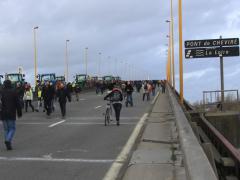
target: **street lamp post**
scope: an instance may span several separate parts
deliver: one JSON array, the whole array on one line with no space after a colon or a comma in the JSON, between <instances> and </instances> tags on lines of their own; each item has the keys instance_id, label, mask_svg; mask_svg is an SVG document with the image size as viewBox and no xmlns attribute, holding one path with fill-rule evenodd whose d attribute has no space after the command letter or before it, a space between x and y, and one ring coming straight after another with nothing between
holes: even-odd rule
<instances>
[{"instance_id":1,"label":"street lamp post","mask_svg":"<svg viewBox=\"0 0 240 180\"><path fill-rule=\"evenodd\" d=\"M115 59L114 62L114 70L112 71L115 71L115 76L118 76L117 67L117 59Z\"/></svg>"},{"instance_id":2,"label":"street lamp post","mask_svg":"<svg viewBox=\"0 0 240 180\"><path fill-rule=\"evenodd\" d=\"M169 35L167 35L167 37L169 40L168 46L169 45L168 49L168 53L169 67L170 80L169 81L170 84L173 85L172 82L173 82L172 79L172 49L171 34L171 21L167 20L166 21L168 24L169 22Z\"/></svg>"},{"instance_id":3,"label":"street lamp post","mask_svg":"<svg viewBox=\"0 0 240 180\"><path fill-rule=\"evenodd\" d=\"M171 39L172 43L171 41L172 51L171 49L172 55L171 54L172 60L172 74L173 78L172 76L173 83L173 87L175 90L175 66L174 51L174 25L173 10L173 0L171 0Z\"/></svg>"},{"instance_id":4,"label":"street lamp post","mask_svg":"<svg viewBox=\"0 0 240 180\"><path fill-rule=\"evenodd\" d=\"M37 84L37 52L36 37L36 30L40 27L36 26L33 28L34 40L34 77L35 87Z\"/></svg>"},{"instance_id":5,"label":"street lamp post","mask_svg":"<svg viewBox=\"0 0 240 180\"><path fill-rule=\"evenodd\" d=\"M183 46L182 29L182 0L180 0L178 1L179 5L179 75L180 83L179 81L180 87L180 101L183 105L183 92L184 94L183 89Z\"/></svg>"},{"instance_id":6,"label":"street lamp post","mask_svg":"<svg viewBox=\"0 0 240 180\"><path fill-rule=\"evenodd\" d=\"M111 72L111 56L108 56L108 66L107 64L108 68L108 73L110 76Z\"/></svg>"},{"instance_id":7,"label":"street lamp post","mask_svg":"<svg viewBox=\"0 0 240 180\"><path fill-rule=\"evenodd\" d=\"M65 46L66 44L65 49L65 77L67 83L69 79L68 80L69 76L69 69L68 54L68 42L71 40L66 40L66 42Z\"/></svg>"},{"instance_id":8,"label":"street lamp post","mask_svg":"<svg viewBox=\"0 0 240 180\"><path fill-rule=\"evenodd\" d=\"M169 64L169 48L166 50L166 55L167 59L166 63L167 61L166 66L166 79L169 83L170 79L169 68L170 67ZM167 45L169 44L165 45L169 47L169 45Z\"/></svg>"},{"instance_id":9,"label":"street lamp post","mask_svg":"<svg viewBox=\"0 0 240 180\"><path fill-rule=\"evenodd\" d=\"M87 76L88 72L88 47L86 47L85 50L85 67L86 69L85 68L86 74Z\"/></svg>"},{"instance_id":10,"label":"street lamp post","mask_svg":"<svg viewBox=\"0 0 240 180\"><path fill-rule=\"evenodd\" d=\"M99 57L98 70L98 76L100 77L101 76L100 72L101 60L101 54L103 53L99 52Z\"/></svg>"}]
</instances>

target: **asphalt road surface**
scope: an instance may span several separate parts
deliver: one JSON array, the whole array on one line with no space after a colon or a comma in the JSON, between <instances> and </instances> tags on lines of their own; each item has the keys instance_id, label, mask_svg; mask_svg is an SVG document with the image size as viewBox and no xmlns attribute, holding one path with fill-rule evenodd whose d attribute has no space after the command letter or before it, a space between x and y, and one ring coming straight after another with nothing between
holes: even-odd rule
<instances>
[{"instance_id":1,"label":"asphalt road surface","mask_svg":"<svg viewBox=\"0 0 240 180\"><path fill-rule=\"evenodd\" d=\"M49 119L43 112L31 112L30 107L28 113L24 113L23 117L17 121L17 129L13 143L13 151L6 151L4 144L3 129L1 124L0 143L0 179L3 180L101 180L110 167L112 163L116 158L127 141L136 124L149 107L150 102L142 102L140 94L134 94L134 107L127 108L123 106L121 116L120 127L116 126L115 120L110 126L105 127L103 114L105 109L106 102L103 100L103 96L98 96L91 92L80 95L80 102L74 101L67 105L67 116L64 120L61 117L58 103L56 103L56 110Z\"/></svg>"}]
</instances>

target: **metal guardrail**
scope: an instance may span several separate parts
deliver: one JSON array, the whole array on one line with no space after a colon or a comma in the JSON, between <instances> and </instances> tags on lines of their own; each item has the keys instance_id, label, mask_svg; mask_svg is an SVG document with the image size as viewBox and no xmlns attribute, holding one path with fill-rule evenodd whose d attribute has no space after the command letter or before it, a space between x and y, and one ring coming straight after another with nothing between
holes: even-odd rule
<instances>
[{"instance_id":1,"label":"metal guardrail","mask_svg":"<svg viewBox=\"0 0 240 180\"><path fill-rule=\"evenodd\" d=\"M198 127L202 129L202 130L209 139L214 147L220 155L221 157L219 158L223 159L230 158L228 159L232 160L233 164L231 163L227 165L222 162L221 163L215 162L216 164L218 175L220 180L228 180L227 176L232 178L233 179L240 180L240 151L233 146L213 125L209 122L206 119L202 113L201 114L196 112L195 111L194 115L198 114L197 123ZM194 112L194 107L189 104L185 99L184 102L184 109L189 112ZM179 95L177 91L176 90L176 94L179 99Z\"/></svg>"},{"instance_id":2,"label":"metal guardrail","mask_svg":"<svg viewBox=\"0 0 240 180\"><path fill-rule=\"evenodd\" d=\"M203 91L203 101L202 99L204 111L211 106L216 106L220 105L220 110L222 110L222 107L225 102L238 102L239 100L239 91L237 90L223 90L225 91L218 90L214 90L216 91Z\"/></svg>"},{"instance_id":3,"label":"metal guardrail","mask_svg":"<svg viewBox=\"0 0 240 180\"><path fill-rule=\"evenodd\" d=\"M211 141L214 146L217 150L221 156L221 157L225 158L229 158L233 160L235 166L225 167L221 164L217 165L220 166L218 170L219 172L219 176L225 178L228 176L234 176L240 179L240 151L235 148L216 128L209 122L207 121L203 115L202 114L199 122L198 122L200 126L205 133Z\"/></svg>"}]
</instances>

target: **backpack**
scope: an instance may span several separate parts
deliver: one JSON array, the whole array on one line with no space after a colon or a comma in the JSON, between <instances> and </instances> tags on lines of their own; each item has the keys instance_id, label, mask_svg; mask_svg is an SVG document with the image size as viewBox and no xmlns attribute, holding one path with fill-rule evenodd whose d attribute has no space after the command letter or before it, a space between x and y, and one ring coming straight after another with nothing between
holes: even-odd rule
<instances>
[{"instance_id":1,"label":"backpack","mask_svg":"<svg viewBox=\"0 0 240 180\"><path fill-rule=\"evenodd\" d=\"M112 96L111 99L111 100L116 102L117 101L122 101L121 94L119 91L114 91Z\"/></svg>"}]
</instances>

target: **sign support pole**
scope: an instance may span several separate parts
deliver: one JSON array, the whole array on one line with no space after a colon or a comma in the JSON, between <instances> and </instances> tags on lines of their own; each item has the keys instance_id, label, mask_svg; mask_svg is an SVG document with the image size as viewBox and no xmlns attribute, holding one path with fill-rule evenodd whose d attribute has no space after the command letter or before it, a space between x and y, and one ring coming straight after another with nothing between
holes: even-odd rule
<instances>
[{"instance_id":1,"label":"sign support pole","mask_svg":"<svg viewBox=\"0 0 240 180\"><path fill-rule=\"evenodd\" d=\"M221 53L220 60L220 70L221 84L221 104L223 107L224 99L224 65L223 60L223 56ZM220 39L222 39L222 36L220 36Z\"/></svg>"}]
</instances>

